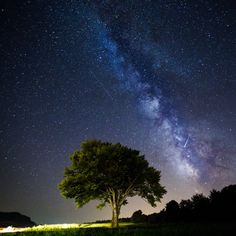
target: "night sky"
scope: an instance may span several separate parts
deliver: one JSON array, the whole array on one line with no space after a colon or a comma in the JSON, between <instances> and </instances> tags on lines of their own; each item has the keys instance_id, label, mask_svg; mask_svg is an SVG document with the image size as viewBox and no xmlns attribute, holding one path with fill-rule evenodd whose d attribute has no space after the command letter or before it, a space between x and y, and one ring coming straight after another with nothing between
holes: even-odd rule
<instances>
[{"instance_id":1,"label":"night sky","mask_svg":"<svg viewBox=\"0 0 236 236\"><path fill-rule=\"evenodd\" d=\"M213 188L218 189L236 182L236 50L236 5L234 0L171 0L89 0L52 1L48 0L0 0L0 164L0 211L18 211L29 216L38 223L66 223L91 221L111 218L111 212L109 208L100 211L95 208L96 202L92 202L81 209L76 209L74 201L61 198L57 185L63 177L64 167L70 164L69 156L86 139L95 139L123 144L142 152L151 165L160 170L162 174L161 184L165 185L168 192L156 209L152 208L139 198L130 199L128 205L122 208L121 217L129 216L136 210L140 209L146 214L160 211L170 199L178 200L190 198L195 193L208 194Z\"/></svg>"}]
</instances>

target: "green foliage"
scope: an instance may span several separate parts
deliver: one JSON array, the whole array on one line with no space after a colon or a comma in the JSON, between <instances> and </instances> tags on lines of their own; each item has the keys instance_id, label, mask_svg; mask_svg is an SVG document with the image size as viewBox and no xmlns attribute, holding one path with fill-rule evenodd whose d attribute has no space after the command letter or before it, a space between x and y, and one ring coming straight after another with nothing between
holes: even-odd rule
<instances>
[{"instance_id":1,"label":"green foliage","mask_svg":"<svg viewBox=\"0 0 236 236\"><path fill-rule=\"evenodd\" d=\"M78 207L80 207L92 200L97 199L101 201L97 208L103 208L108 202L114 211L114 217L118 217L121 206L127 204L127 197L131 197L137 195L147 200L152 206L156 206L156 202L158 202L166 192L165 188L160 185L160 172L152 167L150 167L148 163L140 152L129 148L120 144L115 144L94 140L81 143L81 149L74 152L70 158L72 163L71 166L65 168L64 178L59 185L60 190L62 195L67 198L74 198Z\"/></svg>"}]
</instances>

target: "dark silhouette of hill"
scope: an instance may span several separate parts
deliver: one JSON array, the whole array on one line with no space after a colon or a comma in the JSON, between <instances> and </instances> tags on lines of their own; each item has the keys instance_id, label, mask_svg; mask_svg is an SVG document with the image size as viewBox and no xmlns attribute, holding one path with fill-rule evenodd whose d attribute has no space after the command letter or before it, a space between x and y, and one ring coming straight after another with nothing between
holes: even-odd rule
<instances>
[{"instance_id":1,"label":"dark silhouette of hill","mask_svg":"<svg viewBox=\"0 0 236 236\"><path fill-rule=\"evenodd\" d=\"M131 217L131 222L146 222L150 223L171 222L223 222L236 221L236 185L230 185L225 187L220 191L212 190L209 196L207 197L202 194L196 194L191 197L191 199L183 200L179 203L173 200L167 203L165 209L158 213L154 213L150 215L144 215L141 210L135 211Z\"/></svg>"},{"instance_id":2,"label":"dark silhouette of hill","mask_svg":"<svg viewBox=\"0 0 236 236\"><path fill-rule=\"evenodd\" d=\"M32 221L31 221L30 217L23 215L17 212L0 212L0 227L6 227L10 226L17 227L31 227L37 225Z\"/></svg>"}]
</instances>

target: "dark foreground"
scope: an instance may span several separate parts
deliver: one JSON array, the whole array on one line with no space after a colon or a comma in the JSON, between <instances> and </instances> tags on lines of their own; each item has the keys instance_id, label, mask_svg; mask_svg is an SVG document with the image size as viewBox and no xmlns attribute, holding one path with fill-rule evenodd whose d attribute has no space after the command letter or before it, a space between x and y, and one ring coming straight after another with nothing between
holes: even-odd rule
<instances>
[{"instance_id":1,"label":"dark foreground","mask_svg":"<svg viewBox=\"0 0 236 236\"><path fill-rule=\"evenodd\" d=\"M65 229L37 230L13 233L9 234L3 234L6 235L34 236L32 235L40 236L62 236L66 235L71 236L157 236L212 236L225 236L236 235L236 223L226 223L196 224L184 224L178 223L180 224L164 224L155 226L140 226L126 227L122 227L117 229L105 228L75 228Z\"/></svg>"}]
</instances>

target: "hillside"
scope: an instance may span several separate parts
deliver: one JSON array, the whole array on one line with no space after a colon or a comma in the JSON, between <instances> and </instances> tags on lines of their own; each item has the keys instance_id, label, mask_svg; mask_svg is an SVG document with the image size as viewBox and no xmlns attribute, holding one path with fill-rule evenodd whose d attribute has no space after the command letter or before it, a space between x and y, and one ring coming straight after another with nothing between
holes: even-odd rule
<instances>
[{"instance_id":1,"label":"hillside","mask_svg":"<svg viewBox=\"0 0 236 236\"><path fill-rule=\"evenodd\" d=\"M33 221L31 221L30 217L23 215L17 212L0 212L0 227L6 227L10 226L19 227L30 227L36 225Z\"/></svg>"}]
</instances>

